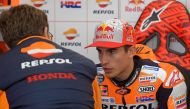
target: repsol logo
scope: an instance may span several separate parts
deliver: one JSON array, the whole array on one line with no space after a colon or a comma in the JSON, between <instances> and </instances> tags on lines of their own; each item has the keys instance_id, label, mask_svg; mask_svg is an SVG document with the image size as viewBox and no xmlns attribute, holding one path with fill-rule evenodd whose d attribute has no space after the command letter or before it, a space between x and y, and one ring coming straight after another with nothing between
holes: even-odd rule
<instances>
[{"instance_id":1,"label":"repsol logo","mask_svg":"<svg viewBox=\"0 0 190 109\"><path fill-rule=\"evenodd\" d=\"M72 61L71 63L69 59L55 58L51 58L53 59L46 59L36 60L28 62L22 62L21 65L22 70L23 69L33 67L35 67L48 64L64 64L64 63L68 64L72 64Z\"/></svg>"},{"instance_id":2,"label":"repsol logo","mask_svg":"<svg viewBox=\"0 0 190 109\"><path fill-rule=\"evenodd\" d=\"M157 108L153 106L152 103L148 103L150 104L144 104L134 105L130 105L124 106L120 104L116 105L116 104L107 105L109 104L102 104L102 109L155 109Z\"/></svg>"},{"instance_id":3,"label":"repsol logo","mask_svg":"<svg viewBox=\"0 0 190 109\"><path fill-rule=\"evenodd\" d=\"M153 92L155 89L155 87L153 86L141 86L138 88L138 92L143 93Z\"/></svg>"},{"instance_id":4,"label":"repsol logo","mask_svg":"<svg viewBox=\"0 0 190 109\"><path fill-rule=\"evenodd\" d=\"M61 46L75 46L79 47L82 46L81 42L61 42Z\"/></svg>"},{"instance_id":5,"label":"repsol logo","mask_svg":"<svg viewBox=\"0 0 190 109\"><path fill-rule=\"evenodd\" d=\"M95 10L94 9L93 14L114 14L114 10Z\"/></svg>"}]
</instances>

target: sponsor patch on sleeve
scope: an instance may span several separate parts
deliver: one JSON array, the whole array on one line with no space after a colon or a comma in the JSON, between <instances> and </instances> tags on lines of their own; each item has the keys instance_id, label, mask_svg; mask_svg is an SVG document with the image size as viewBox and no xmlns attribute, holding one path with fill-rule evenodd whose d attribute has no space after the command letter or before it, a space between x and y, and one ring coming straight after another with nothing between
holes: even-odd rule
<instances>
[{"instance_id":1,"label":"sponsor patch on sleeve","mask_svg":"<svg viewBox=\"0 0 190 109\"><path fill-rule=\"evenodd\" d=\"M175 102L176 108L177 109L187 109L187 107L186 96L181 96L183 97L176 98Z\"/></svg>"}]
</instances>

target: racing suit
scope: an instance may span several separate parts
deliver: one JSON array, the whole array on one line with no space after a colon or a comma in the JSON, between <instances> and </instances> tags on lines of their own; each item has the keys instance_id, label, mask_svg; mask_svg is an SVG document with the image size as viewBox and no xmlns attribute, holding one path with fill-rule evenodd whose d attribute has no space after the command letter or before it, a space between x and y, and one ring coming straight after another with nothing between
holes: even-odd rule
<instances>
[{"instance_id":1,"label":"racing suit","mask_svg":"<svg viewBox=\"0 0 190 109\"><path fill-rule=\"evenodd\" d=\"M95 64L90 60L79 54L71 50L62 47L40 36L32 36L23 40L15 47L6 53L0 56L0 90L6 92L7 98L11 109L94 109L94 101L93 96L92 83L97 73Z\"/></svg>"},{"instance_id":2,"label":"racing suit","mask_svg":"<svg viewBox=\"0 0 190 109\"><path fill-rule=\"evenodd\" d=\"M114 79L110 79L104 75L104 71L103 71L101 66L97 67L99 73L97 77L97 81L98 81L101 92L102 105L102 109L187 109L186 97L187 93L187 87L184 81L184 78L180 71L176 68L170 64L154 61L147 59L139 59L141 58L135 56L134 59L135 66L131 74L127 80L122 81L118 81Z\"/></svg>"}]
</instances>

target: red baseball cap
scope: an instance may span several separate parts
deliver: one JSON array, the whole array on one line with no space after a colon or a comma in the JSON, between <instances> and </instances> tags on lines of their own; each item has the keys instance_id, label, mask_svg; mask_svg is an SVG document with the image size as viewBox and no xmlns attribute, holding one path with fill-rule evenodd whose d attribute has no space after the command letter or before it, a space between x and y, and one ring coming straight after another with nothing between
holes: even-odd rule
<instances>
[{"instance_id":1,"label":"red baseball cap","mask_svg":"<svg viewBox=\"0 0 190 109\"><path fill-rule=\"evenodd\" d=\"M84 48L93 47L100 47L111 48L115 48L120 47L126 45L133 45L135 44L135 40L133 35L134 31L133 27L126 22L122 20L116 19L109 19L111 20L106 20L106 21L101 23L96 29L95 33L95 37L92 44L89 45Z\"/></svg>"}]
</instances>

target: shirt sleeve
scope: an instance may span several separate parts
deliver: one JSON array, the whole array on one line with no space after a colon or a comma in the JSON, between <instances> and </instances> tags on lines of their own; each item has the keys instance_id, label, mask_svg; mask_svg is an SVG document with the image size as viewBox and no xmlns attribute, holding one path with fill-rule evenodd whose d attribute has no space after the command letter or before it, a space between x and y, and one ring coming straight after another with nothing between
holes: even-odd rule
<instances>
[{"instance_id":1,"label":"shirt sleeve","mask_svg":"<svg viewBox=\"0 0 190 109\"><path fill-rule=\"evenodd\" d=\"M166 79L163 84L162 84L158 90L157 95L158 105L159 109L187 109L187 87L184 78L182 74L178 69L173 66L167 71L168 74Z\"/></svg>"}]
</instances>

